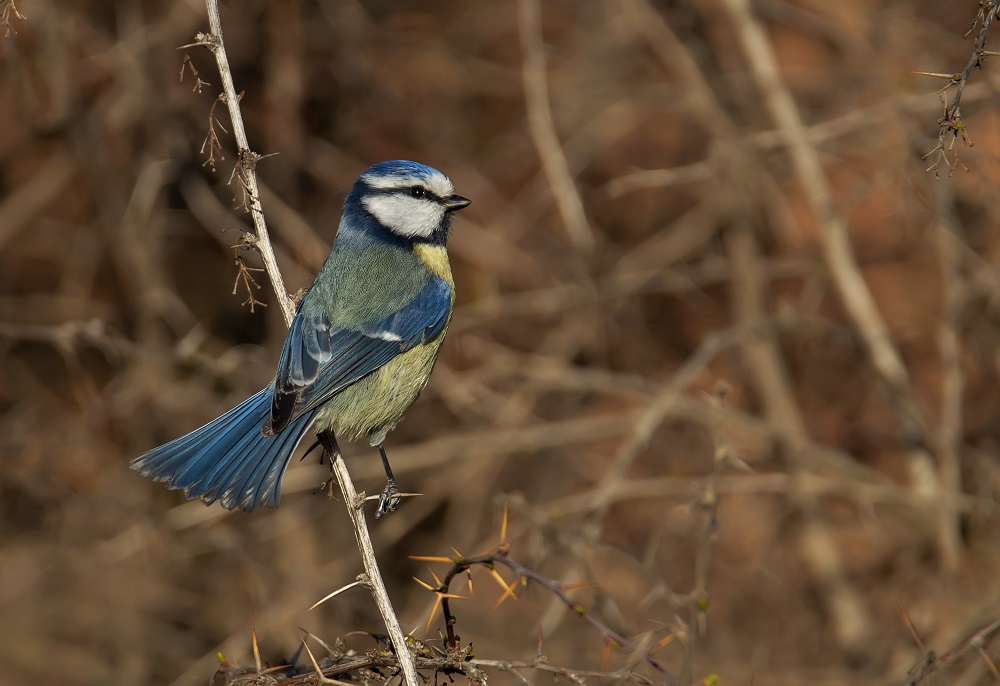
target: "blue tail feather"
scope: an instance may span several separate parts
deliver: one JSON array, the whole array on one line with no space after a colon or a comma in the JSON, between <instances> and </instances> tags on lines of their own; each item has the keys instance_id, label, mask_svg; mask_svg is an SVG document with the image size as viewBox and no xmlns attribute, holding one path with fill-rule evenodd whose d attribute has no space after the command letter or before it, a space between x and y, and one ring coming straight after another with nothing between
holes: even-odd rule
<instances>
[{"instance_id":1,"label":"blue tail feather","mask_svg":"<svg viewBox=\"0 0 1000 686\"><path fill-rule=\"evenodd\" d=\"M287 463L299 442L302 433L296 430L296 423L292 423L276 436L267 437L278 441L267 454L255 449L255 445L247 443L241 451L242 463L239 471L224 492L222 498L224 504L228 501L243 502L246 509L251 509L273 498L273 504L277 505L279 494L280 480L286 468ZM283 461L276 460L271 456L278 454L288 455Z\"/></svg>"},{"instance_id":2,"label":"blue tail feather","mask_svg":"<svg viewBox=\"0 0 1000 686\"><path fill-rule=\"evenodd\" d=\"M282 478L293 453L312 420L314 411L299 417L276 435L262 436L261 430L271 413L272 389L267 387L217 419L188 434L137 457L130 463L131 467L146 477L166 483L170 489L183 489L189 498L200 498L210 505L218 499L225 508L249 511L260 505L278 506Z\"/></svg>"}]
</instances>

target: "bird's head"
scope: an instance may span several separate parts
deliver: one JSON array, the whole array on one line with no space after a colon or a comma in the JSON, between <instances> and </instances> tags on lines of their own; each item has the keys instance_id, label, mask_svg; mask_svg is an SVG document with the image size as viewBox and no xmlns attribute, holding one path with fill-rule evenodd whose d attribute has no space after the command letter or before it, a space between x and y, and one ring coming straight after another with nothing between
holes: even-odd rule
<instances>
[{"instance_id":1,"label":"bird's head","mask_svg":"<svg viewBox=\"0 0 1000 686\"><path fill-rule=\"evenodd\" d=\"M471 204L467 198L454 194L453 184L443 173L429 166L406 160L390 160L373 165L362 174L346 201L346 212L364 213L375 219L379 226L373 228L387 231L396 238L419 242L443 243L450 227L452 213Z\"/></svg>"}]
</instances>

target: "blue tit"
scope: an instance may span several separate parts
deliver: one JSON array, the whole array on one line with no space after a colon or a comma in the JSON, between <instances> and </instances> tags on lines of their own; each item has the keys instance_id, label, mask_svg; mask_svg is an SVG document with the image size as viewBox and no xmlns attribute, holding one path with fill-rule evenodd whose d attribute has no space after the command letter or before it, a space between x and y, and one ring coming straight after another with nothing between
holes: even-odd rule
<instances>
[{"instance_id":1,"label":"blue tit","mask_svg":"<svg viewBox=\"0 0 1000 686\"><path fill-rule=\"evenodd\" d=\"M261 505L278 506L282 477L298 444L311 429L327 452L337 451L336 434L364 437L378 449L388 478L375 517L395 509L401 498L383 446L387 436L425 387L441 348L454 306L454 283L445 246L454 212L470 205L470 200L455 194L451 181L438 170L412 161L396 160L379 163L364 171L348 196L332 251L300 303L283 346L274 380L265 388L207 425L133 459L130 466L141 474L209 504L218 501L228 509L250 510Z\"/></svg>"}]
</instances>

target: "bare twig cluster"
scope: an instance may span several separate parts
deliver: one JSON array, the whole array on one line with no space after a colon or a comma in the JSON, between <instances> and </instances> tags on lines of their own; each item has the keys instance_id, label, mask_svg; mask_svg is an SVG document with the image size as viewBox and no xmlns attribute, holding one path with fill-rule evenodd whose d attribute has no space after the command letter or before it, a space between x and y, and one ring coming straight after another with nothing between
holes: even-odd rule
<instances>
[{"instance_id":1,"label":"bare twig cluster","mask_svg":"<svg viewBox=\"0 0 1000 686\"><path fill-rule=\"evenodd\" d=\"M265 271L261 268L248 267L240 252L248 247L244 245L234 246L234 259L237 270L237 275L233 287L232 294L236 295L241 286L246 295L246 300L243 301L243 305L249 307L250 312L254 314L256 306L267 307L267 304L257 299L255 294L255 290L259 290L261 286L255 279L252 274L254 272L260 272Z\"/></svg>"},{"instance_id":2,"label":"bare twig cluster","mask_svg":"<svg viewBox=\"0 0 1000 686\"><path fill-rule=\"evenodd\" d=\"M25 21L26 17L19 11L15 4L14 0L0 0L0 27L2 27L6 39L16 36L17 32L11 22L11 19Z\"/></svg>"},{"instance_id":3,"label":"bare twig cluster","mask_svg":"<svg viewBox=\"0 0 1000 686\"><path fill-rule=\"evenodd\" d=\"M208 120L207 132L199 152L205 157L203 165L208 167L212 172L216 172L216 162L225 160L224 150L216 129L217 127L224 132L227 132L225 128L216 117L215 110L218 104L224 101L224 95L220 95L213 103L209 111Z\"/></svg>"},{"instance_id":4,"label":"bare twig cluster","mask_svg":"<svg viewBox=\"0 0 1000 686\"><path fill-rule=\"evenodd\" d=\"M194 64L189 54L185 53L182 59L182 64L179 73L179 81L183 83L185 74L188 70L195 79L195 81L191 91L200 95L205 87L211 86L211 83L201 79L199 71ZM213 131L214 125L214 104L210 113L209 132ZM204 154L204 149L201 153Z\"/></svg>"}]
</instances>

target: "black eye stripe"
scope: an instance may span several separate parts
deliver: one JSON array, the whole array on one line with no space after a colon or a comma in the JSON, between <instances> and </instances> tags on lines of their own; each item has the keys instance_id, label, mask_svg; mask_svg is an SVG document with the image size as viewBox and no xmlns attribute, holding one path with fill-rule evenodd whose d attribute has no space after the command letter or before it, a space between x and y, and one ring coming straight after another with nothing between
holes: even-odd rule
<instances>
[{"instance_id":1,"label":"black eye stripe","mask_svg":"<svg viewBox=\"0 0 1000 686\"><path fill-rule=\"evenodd\" d=\"M442 201L437 195L425 187L423 186L415 185L406 188L398 189L396 193L407 195L415 199L428 200L438 202Z\"/></svg>"},{"instance_id":2,"label":"black eye stripe","mask_svg":"<svg viewBox=\"0 0 1000 686\"><path fill-rule=\"evenodd\" d=\"M376 187L369 187L365 193L370 196L404 196L422 200L427 200L439 203L443 202L442 198L425 186L417 185L412 185L380 188ZM413 193L418 190L417 196Z\"/></svg>"}]
</instances>

